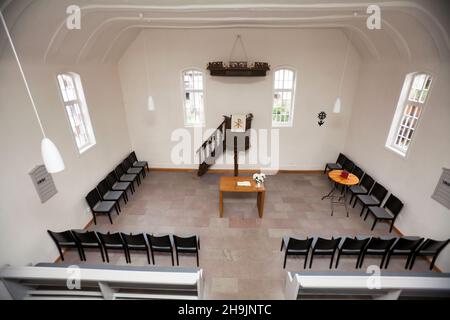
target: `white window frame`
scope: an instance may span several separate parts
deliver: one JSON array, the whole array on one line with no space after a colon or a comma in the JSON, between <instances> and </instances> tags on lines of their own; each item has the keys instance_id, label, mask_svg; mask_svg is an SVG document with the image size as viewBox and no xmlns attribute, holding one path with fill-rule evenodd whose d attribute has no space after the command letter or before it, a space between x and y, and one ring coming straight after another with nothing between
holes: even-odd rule
<instances>
[{"instance_id":1,"label":"white window frame","mask_svg":"<svg viewBox=\"0 0 450 320\"><path fill-rule=\"evenodd\" d=\"M271 117L272 127L276 128L279 127L292 127L293 125L294 114L295 106L296 86L297 80L297 70L290 66L279 66L274 69L272 82L272 86ZM291 104L289 112L289 122L284 122L274 121L273 116L274 116L273 112L275 99L275 92L291 92ZM287 70L293 72L293 84L292 89L276 89L275 85L276 77L276 73L282 70Z\"/></svg>"},{"instance_id":2,"label":"white window frame","mask_svg":"<svg viewBox=\"0 0 450 320\"><path fill-rule=\"evenodd\" d=\"M72 72L62 72L58 73L56 78L57 84L60 94L60 98L64 107L68 122L75 145L80 155L85 152L91 148L96 144L96 140L89 114L89 112L85 97L80 75L76 73ZM86 133L87 139L87 143L83 145L79 145L75 131L74 120L69 111L73 104L78 104L80 110L81 116L81 121ZM67 76L71 78L74 84L76 96L75 99L68 100L66 101L64 97L60 81L59 80L60 76Z\"/></svg>"},{"instance_id":3,"label":"white window frame","mask_svg":"<svg viewBox=\"0 0 450 320\"><path fill-rule=\"evenodd\" d=\"M423 117L427 102L431 93L434 80L434 78L432 74L428 72L414 72L406 75L400 96L392 122L385 146L388 149L405 158L406 158L411 149L419 127L420 121ZM409 98L413 83L415 78L420 75L424 75L427 77L424 82L424 86L426 83L428 78L431 80L426 97L421 103L420 98L417 100L410 100ZM397 145L396 142L398 137L410 140L406 148ZM414 114L414 117L405 114L406 109L410 106L414 106L417 108ZM412 134L408 137L411 130ZM407 121L412 118L411 122ZM413 123L415 125L409 125Z\"/></svg>"},{"instance_id":4,"label":"white window frame","mask_svg":"<svg viewBox=\"0 0 450 320\"><path fill-rule=\"evenodd\" d=\"M192 67L190 68L186 68L181 71L181 87L182 91L183 109L183 119L185 127L205 127L205 95L206 90L205 85L205 73L199 68ZM203 95L203 102L200 111L200 123L188 123L187 121L186 92L201 92ZM191 71L192 71L201 73L202 79L202 90L197 89L190 90L186 90L184 81L184 77L185 73Z\"/></svg>"}]
</instances>

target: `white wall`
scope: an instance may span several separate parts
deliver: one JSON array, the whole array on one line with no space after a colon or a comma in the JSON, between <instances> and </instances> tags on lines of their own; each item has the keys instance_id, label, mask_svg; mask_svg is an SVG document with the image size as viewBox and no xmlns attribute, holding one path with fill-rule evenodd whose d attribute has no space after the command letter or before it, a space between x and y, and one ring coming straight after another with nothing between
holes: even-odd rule
<instances>
[{"instance_id":1,"label":"white wall","mask_svg":"<svg viewBox=\"0 0 450 320\"><path fill-rule=\"evenodd\" d=\"M63 172L52 175L59 193L45 203L41 204L28 173L37 165L42 164L40 145L42 137L34 114L16 65L10 50L5 50L5 54L0 57L0 186L1 199L0 204L0 266L7 264L20 265L42 261L53 261L58 255L56 248L45 230L49 229L56 231L84 227L92 217L87 211L87 205L84 197L131 149L126 125L119 80L115 66L57 66L23 63L47 135L58 146L67 167ZM95 146L79 156L65 111L60 99L55 75L61 71L72 71L80 73L97 142Z\"/></svg>"},{"instance_id":2,"label":"white wall","mask_svg":"<svg viewBox=\"0 0 450 320\"><path fill-rule=\"evenodd\" d=\"M227 61L236 35L241 33L249 60L268 61L273 69L278 66L289 65L297 70L297 84L295 102L294 127L280 129L280 165L282 169L321 169L325 160L332 160L343 147L352 107L352 99L358 76L360 61L358 54L352 46L343 88L343 112L338 115L331 113L336 98L346 50L347 39L341 31L324 29L295 30L291 29L225 29L221 30L143 30L118 63L132 146L140 157L148 159L153 167L181 167L172 163L170 155L175 142L170 141L172 130L184 127L181 76L181 71L186 68L195 67L205 71L206 93L205 101L206 115L206 128L216 128L226 114L251 112L254 116L253 129L271 128L271 117L273 72L262 78L210 77L205 69L207 62L218 60ZM317 115L322 110L328 113L325 126L319 128ZM157 111L148 112L146 105L148 95L153 96ZM238 45L235 59L245 59ZM183 167L196 167L192 164L184 164ZM224 165L216 167L231 167Z\"/></svg>"},{"instance_id":3,"label":"white wall","mask_svg":"<svg viewBox=\"0 0 450 320\"><path fill-rule=\"evenodd\" d=\"M450 168L450 113L449 100L450 66L448 62L438 63L435 59L430 62L419 61L409 64L399 61L385 61L381 63L364 63L361 68L360 82L354 103L358 107L354 108L345 149L345 153L383 185L402 200L405 205L396 222L396 226L404 235L416 235L443 240L449 238L450 222L450 211L431 198L432 194L444 167ZM433 76L432 90L408 154L405 159L385 147L386 141L402 87L406 74L417 71L430 72ZM436 264L444 271L450 272L450 247L447 247ZM381 225L376 228L388 228Z\"/></svg>"}]
</instances>

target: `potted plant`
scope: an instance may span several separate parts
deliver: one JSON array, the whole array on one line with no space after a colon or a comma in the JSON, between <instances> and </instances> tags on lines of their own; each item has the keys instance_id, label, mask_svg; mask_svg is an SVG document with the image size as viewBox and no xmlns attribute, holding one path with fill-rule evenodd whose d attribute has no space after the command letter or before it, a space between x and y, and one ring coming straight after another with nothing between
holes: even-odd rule
<instances>
[{"instance_id":1,"label":"potted plant","mask_svg":"<svg viewBox=\"0 0 450 320\"><path fill-rule=\"evenodd\" d=\"M254 181L255 179L256 185L258 188L262 186L261 185L264 181L266 177L267 176L263 173L255 173L253 176Z\"/></svg>"}]
</instances>

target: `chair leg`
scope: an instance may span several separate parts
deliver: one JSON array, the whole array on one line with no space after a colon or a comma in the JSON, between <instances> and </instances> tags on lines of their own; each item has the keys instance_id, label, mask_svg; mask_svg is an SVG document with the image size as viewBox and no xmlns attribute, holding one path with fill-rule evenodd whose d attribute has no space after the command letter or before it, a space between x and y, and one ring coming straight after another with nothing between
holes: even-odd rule
<instances>
[{"instance_id":1,"label":"chair leg","mask_svg":"<svg viewBox=\"0 0 450 320\"><path fill-rule=\"evenodd\" d=\"M372 226L371 230L373 230L378 220L378 219L375 218Z\"/></svg>"},{"instance_id":2,"label":"chair leg","mask_svg":"<svg viewBox=\"0 0 450 320\"><path fill-rule=\"evenodd\" d=\"M111 224L113 224L112 218L110 212L108 212L108 217Z\"/></svg>"},{"instance_id":3,"label":"chair leg","mask_svg":"<svg viewBox=\"0 0 450 320\"><path fill-rule=\"evenodd\" d=\"M351 204L354 197L354 195L352 192L350 199L349 204Z\"/></svg>"},{"instance_id":4,"label":"chair leg","mask_svg":"<svg viewBox=\"0 0 450 320\"><path fill-rule=\"evenodd\" d=\"M304 269L306 269L307 265L308 251L305 255L304 262Z\"/></svg>"},{"instance_id":5,"label":"chair leg","mask_svg":"<svg viewBox=\"0 0 450 320\"><path fill-rule=\"evenodd\" d=\"M410 262L409 266L409 270L412 270L414 264L417 256L418 255L414 254L413 255Z\"/></svg>"},{"instance_id":6,"label":"chair leg","mask_svg":"<svg viewBox=\"0 0 450 320\"><path fill-rule=\"evenodd\" d=\"M153 250L151 250L151 256L154 266L156 264L154 256Z\"/></svg>"},{"instance_id":7,"label":"chair leg","mask_svg":"<svg viewBox=\"0 0 450 320\"><path fill-rule=\"evenodd\" d=\"M359 264L359 268L363 268L362 267L364 260L365 256L364 252L361 256Z\"/></svg>"},{"instance_id":8,"label":"chair leg","mask_svg":"<svg viewBox=\"0 0 450 320\"><path fill-rule=\"evenodd\" d=\"M358 269L359 267L360 260L361 258L361 254L359 254L357 258L356 263L355 269Z\"/></svg>"},{"instance_id":9,"label":"chair leg","mask_svg":"<svg viewBox=\"0 0 450 320\"><path fill-rule=\"evenodd\" d=\"M107 264L108 263L110 262L109 259L109 255L106 247L104 247L105 255Z\"/></svg>"},{"instance_id":10,"label":"chair leg","mask_svg":"<svg viewBox=\"0 0 450 320\"><path fill-rule=\"evenodd\" d=\"M327 166L326 164L323 172L323 174L325 174L327 170Z\"/></svg>"},{"instance_id":11,"label":"chair leg","mask_svg":"<svg viewBox=\"0 0 450 320\"><path fill-rule=\"evenodd\" d=\"M282 251L284 244L284 242L282 238L280 251Z\"/></svg>"},{"instance_id":12,"label":"chair leg","mask_svg":"<svg viewBox=\"0 0 450 320\"><path fill-rule=\"evenodd\" d=\"M83 247L80 246L79 251L80 249L80 254L82 255L82 259L80 260L85 261L86 261L86 257Z\"/></svg>"},{"instance_id":13,"label":"chair leg","mask_svg":"<svg viewBox=\"0 0 450 320\"><path fill-rule=\"evenodd\" d=\"M369 215L370 211L369 207L368 206L366 214L364 218L364 221L366 221L366 220Z\"/></svg>"},{"instance_id":14,"label":"chair leg","mask_svg":"<svg viewBox=\"0 0 450 320\"><path fill-rule=\"evenodd\" d=\"M199 266L199 254L197 250L196 252L197 266L198 268Z\"/></svg>"},{"instance_id":15,"label":"chair leg","mask_svg":"<svg viewBox=\"0 0 450 320\"><path fill-rule=\"evenodd\" d=\"M178 267L179 265L179 257L177 249L175 254L176 256L176 261Z\"/></svg>"},{"instance_id":16,"label":"chair leg","mask_svg":"<svg viewBox=\"0 0 450 320\"><path fill-rule=\"evenodd\" d=\"M81 248L77 246L77 250L79 254L80 260L83 261L83 257L82 253L80 249Z\"/></svg>"},{"instance_id":17,"label":"chair leg","mask_svg":"<svg viewBox=\"0 0 450 320\"><path fill-rule=\"evenodd\" d=\"M339 261L341 256L341 252L339 249L336 260L335 268L338 268Z\"/></svg>"},{"instance_id":18,"label":"chair leg","mask_svg":"<svg viewBox=\"0 0 450 320\"><path fill-rule=\"evenodd\" d=\"M383 268L384 262L386 258L387 253L385 253L384 255L383 253L382 259L380 263L380 269Z\"/></svg>"},{"instance_id":19,"label":"chair leg","mask_svg":"<svg viewBox=\"0 0 450 320\"><path fill-rule=\"evenodd\" d=\"M332 269L332 267L334 259L334 251L331 257L330 266L329 264L329 269Z\"/></svg>"},{"instance_id":20,"label":"chair leg","mask_svg":"<svg viewBox=\"0 0 450 320\"><path fill-rule=\"evenodd\" d=\"M390 228L389 232L391 233L393 228L394 222L395 221L394 218L391 222Z\"/></svg>"},{"instance_id":21,"label":"chair leg","mask_svg":"<svg viewBox=\"0 0 450 320\"><path fill-rule=\"evenodd\" d=\"M148 262L148 264L151 264L150 255L149 256L149 251L150 250L146 249L147 258Z\"/></svg>"},{"instance_id":22,"label":"chair leg","mask_svg":"<svg viewBox=\"0 0 450 320\"><path fill-rule=\"evenodd\" d=\"M174 261L173 252L171 251L172 267L173 265L174 267Z\"/></svg>"},{"instance_id":23,"label":"chair leg","mask_svg":"<svg viewBox=\"0 0 450 320\"><path fill-rule=\"evenodd\" d=\"M429 270L432 270L434 266L438 256L438 253L436 253L433 258L431 263L430 266Z\"/></svg>"},{"instance_id":24,"label":"chair leg","mask_svg":"<svg viewBox=\"0 0 450 320\"><path fill-rule=\"evenodd\" d=\"M286 249L284 260L283 269L285 269L287 257L288 254Z\"/></svg>"},{"instance_id":25,"label":"chair leg","mask_svg":"<svg viewBox=\"0 0 450 320\"><path fill-rule=\"evenodd\" d=\"M314 254L314 250L311 255L309 267L311 269L313 261Z\"/></svg>"},{"instance_id":26,"label":"chair leg","mask_svg":"<svg viewBox=\"0 0 450 320\"><path fill-rule=\"evenodd\" d=\"M100 253L101 253L102 261L105 262L105 258L102 247L99 247ZM106 249L105 247L105 252L107 255ZM109 260L108 261L109 263Z\"/></svg>"},{"instance_id":27,"label":"chair leg","mask_svg":"<svg viewBox=\"0 0 450 320\"><path fill-rule=\"evenodd\" d=\"M92 211L94 223L96 226L96 216L95 212Z\"/></svg>"},{"instance_id":28,"label":"chair leg","mask_svg":"<svg viewBox=\"0 0 450 320\"><path fill-rule=\"evenodd\" d=\"M405 270L406 268L407 270L412 257L412 253L408 255L405 266Z\"/></svg>"},{"instance_id":29,"label":"chair leg","mask_svg":"<svg viewBox=\"0 0 450 320\"><path fill-rule=\"evenodd\" d=\"M384 267L386 270L388 267L389 263L392 256L392 253L388 253L385 266Z\"/></svg>"},{"instance_id":30,"label":"chair leg","mask_svg":"<svg viewBox=\"0 0 450 320\"><path fill-rule=\"evenodd\" d=\"M365 205L363 205L362 208L360 215L360 218L363 214L365 209L366 209Z\"/></svg>"}]
</instances>

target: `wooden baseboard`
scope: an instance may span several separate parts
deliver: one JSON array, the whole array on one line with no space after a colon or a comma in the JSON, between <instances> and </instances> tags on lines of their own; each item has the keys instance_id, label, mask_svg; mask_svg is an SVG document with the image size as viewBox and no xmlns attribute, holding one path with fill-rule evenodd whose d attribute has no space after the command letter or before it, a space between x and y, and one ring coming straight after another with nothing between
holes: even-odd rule
<instances>
[{"instance_id":1,"label":"wooden baseboard","mask_svg":"<svg viewBox=\"0 0 450 320\"><path fill-rule=\"evenodd\" d=\"M196 172L198 169L186 168L150 168L149 171L164 172ZM315 174L324 172L321 170L296 170L282 169L283 170L273 171L277 173L307 174L311 173ZM230 174L234 173L234 169L209 169L207 173L220 174ZM240 169L239 172L244 174L259 173L262 169ZM268 169L262 171L266 171L270 172L272 170Z\"/></svg>"}]
</instances>

